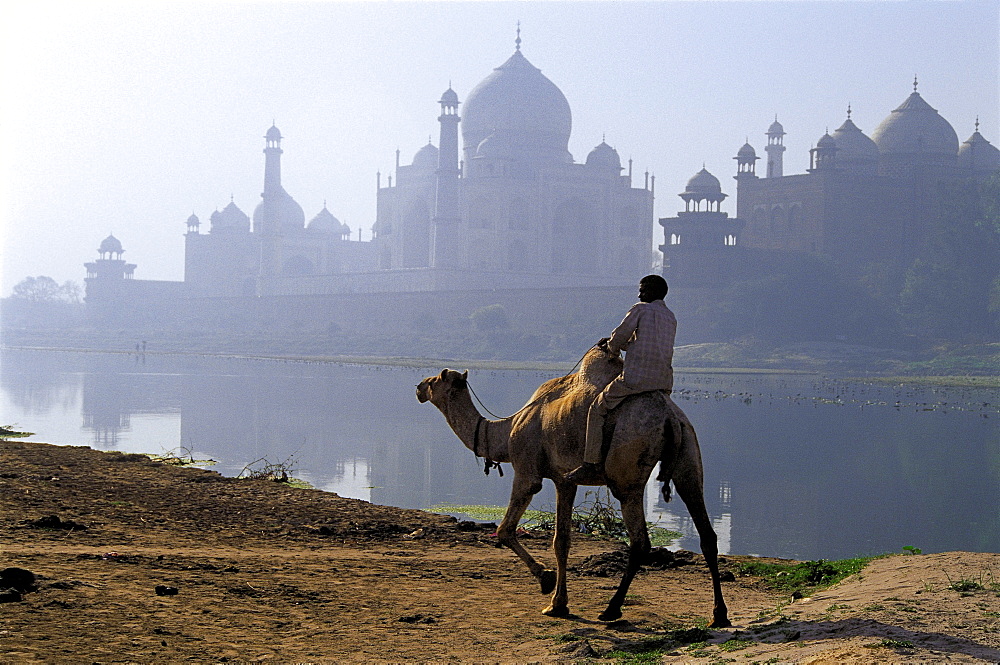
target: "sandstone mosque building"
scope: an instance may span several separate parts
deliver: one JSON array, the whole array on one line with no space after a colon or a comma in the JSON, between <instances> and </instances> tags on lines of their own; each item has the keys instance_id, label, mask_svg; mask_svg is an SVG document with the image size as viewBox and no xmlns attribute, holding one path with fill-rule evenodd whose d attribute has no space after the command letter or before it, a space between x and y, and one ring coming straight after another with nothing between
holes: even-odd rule
<instances>
[{"instance_id":1,"label":"sandstone mosque building","mask_svg":"<svg viewBox=\"0 0 1000 665\"><path fill-rule=\"evenodd\" d=\"M152 322L179 326L237 328L268 320L359 331L413 326L433 309L438 322L466 320L474 308L495 302L523 321L581 320L602 311L617 314L634 299L634 284L652 269L654 181L646 174L640 187L634 186L631 161L624 169L617 151L602 140L579 164L567 150L572 123L569 103L558 87L524 57L517 37L514 53L471 91L463 104L450 86L438 101L439 142L422 146L408 165L400 164L397 150L395 174L377 178L377 210L371 241L361 241L325 207L307 222L303 209L281 185L282 135L275 125L265 132L263 192L251 218L232 201L209 216L208 230L194 213L187 221L184 282L134 280L136 265L124 262L122 244L112 236L101 242L98 260L87 264L87 312L96 323ZM848 117L837 130L820 138L811 151L807 174L783 174L784 128L775 120L767 131L766 173L757 175L757 152L748 142L736 153L737 215L731 218L719 208L726 196L717 177L702 168L680 193L686 209L659 222L663 232L664 274L673 287L671 300L696 330L696 300L726 284L746 247L825 255L851 271L882 260L904 270L930 221L937 183L962 178L982 178L1000 169L1000 152L976 131L960 146L954 128L919 95L915 81L913 93L867 137Z\"/></svg>"},{"instance_id":2,"label":"sandstone mosque building","mask_svg":"<svg viewBox=\"0 0 1000 665\"><path fill-rule=\"evenodd\" d=\"M757 172L758 153L748 141L736 154L737 216L733 219L718 209L725 196L718 179L704 169L694 176L680 195L687 207L675 217L658 220L664 231L665 275L672 285L707 286L723 284L734 265L732 259L740 247L820 254L834 260L846 273L858 275L880 263L891 270L904 271L914 259L936 213L939 184L968 178L985 179L1000 170L1000 151L980 134L978 119L972 136L960 144L954 127L920 96L915 78L912 93L875 128L870 137L852 122L850 105L841 127L820 137L809 151L810 167L805 174L785 175L783 165L785 128L775 119L766 132L764 175Z\"/></svg>"}]
</instances>

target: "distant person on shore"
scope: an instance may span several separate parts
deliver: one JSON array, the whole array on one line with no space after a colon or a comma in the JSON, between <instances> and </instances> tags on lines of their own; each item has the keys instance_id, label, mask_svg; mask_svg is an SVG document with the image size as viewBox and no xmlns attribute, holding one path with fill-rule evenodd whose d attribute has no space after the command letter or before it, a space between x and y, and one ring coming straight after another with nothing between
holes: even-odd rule
<instances>
[{"instance_id":1,"label":"distant person on shore","mask_svg":"<svg viewBox=\"0 0 1000 665\"><path fill-rule=\"evenodd\" d=\"M657 390L672 391L673 383L672 357L676 331L676 317L663 301L668 292L668 285L661 275L652 274L642 278L639 283L638 298L640 302L632 306L624 319L609 337L599 341L597 345L615 354L626 351L623 372L604 388L588 410L584 464L566 475L566 479L582 485L604 484L606 480L603 469L603 426L608 412L630 395Z\"/></svg>"}]
</instances>

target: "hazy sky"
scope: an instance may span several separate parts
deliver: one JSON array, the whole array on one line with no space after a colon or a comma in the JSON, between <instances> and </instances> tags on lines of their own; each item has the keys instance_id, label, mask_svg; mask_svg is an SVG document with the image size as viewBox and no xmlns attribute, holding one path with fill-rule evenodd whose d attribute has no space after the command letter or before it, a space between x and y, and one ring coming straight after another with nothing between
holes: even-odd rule
<instances>
[{"instance_id":1,"label":"hazy sky","mask_svg":"<svg viewBox=\"0 0 1000 665\"><path fill-rule=\"evenodd\" d=\"M326 202L330 211L368 239L375 214L376 171L392 174L397 146L406 165L430 136L437 146L439 98L450 82L462 102L474 86L513 53L516 22L521 21L522 52L566 95L574 116L570 150L578 162L605 137L625 161L632 157L637 187L647 169L656 176L655 217L671 216L683 207L676 195L704 163L730 196L722 209L734 214L734 155L747 138L763 158L766 129L776 116L786 129L785 174L808 168L808 151L825 131L840 126L851 103L854 121L867 135L911 93L915 74L921 95L953 125L962 142L972 134L977 115L983 136L1000 146L999 2L974 0L887 2L306 2L23 3L6 11L3 28L2 130L2 281L0 295L29 274L84 283L83 263L97 258L96 247L111 232L121 240L138 279L182 279L185 221L193 211L207 224L209 215L231 200L250 216L263 191L264 133L274 120L283 134L282 183L311 219Z\"/></svg>"}]
</instances>

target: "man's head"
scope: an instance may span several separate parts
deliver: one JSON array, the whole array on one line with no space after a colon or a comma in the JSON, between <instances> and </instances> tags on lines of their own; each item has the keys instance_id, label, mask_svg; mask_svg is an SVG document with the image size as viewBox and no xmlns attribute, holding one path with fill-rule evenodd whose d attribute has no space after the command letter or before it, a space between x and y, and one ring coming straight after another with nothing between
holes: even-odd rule
<instances>
[{"instance_id":1,"label":"man's head","mask_svg":"<svg viewBox=\"0 0 1000 665\"><path fill-rule=\"evenodd\" d=\"M652 274L642 278L639 283L639 292L638 297L640 301L646 303L665 298L668 292L668 286L663 276Z\"/></svg>"}]
</instances>

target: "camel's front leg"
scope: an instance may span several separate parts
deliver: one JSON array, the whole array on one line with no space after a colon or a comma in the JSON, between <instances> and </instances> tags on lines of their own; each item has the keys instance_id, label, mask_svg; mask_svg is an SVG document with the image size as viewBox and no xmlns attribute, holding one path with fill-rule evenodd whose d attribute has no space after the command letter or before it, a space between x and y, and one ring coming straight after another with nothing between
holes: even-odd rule
<instances>
[{"instance_id":1,"label":"camel's front leg","mask_svg":"<svg viewBox=\"0 0 1000 665\"><path fill-rule=\"evenodd\" d=\"M572 515L575 498L577 491L577 485L570 483L560 483L556 484L557 494L556 526L553 544L557 564L556 571L556 586L549 606L542 612L546 615L560 617L568 615L567 569L568 557L571 541Z\"/></svg>"},{"instance_id":2,"label":"camel's front leg","mask_svg":"<svg viewBox=\"0 0 1000 665\"><path fill-rule=\"evenodd\" d=\"M540 479L524 480L515 475L512 486L511 497L505 515L498 528L497 534L500 544L507 546L520 558L526 563L532 575L539 581L542 593L548 593L553 590L556 580L556 575L552 570L546 569L528 553L520 543L517 537L517 530L520 520L533 497L542 487Z\"/></svg>"},{"instance_id":3,"label":"camel's front leg","mask_svg":"<svg viewBox=\"0 0 1000 665\"><path fill-rule=\"evenodd\" d=\"M628 533L630 542L627 566L616 592L605 611L600 614L598 618L602 621L613 621L621 617L621 609L631 583L646 556L650 550L650 542L642 503L643 497L643 486L629 490L623 494L624 498L621 503L623 520Z\"/></svg>"}]
</instances>

